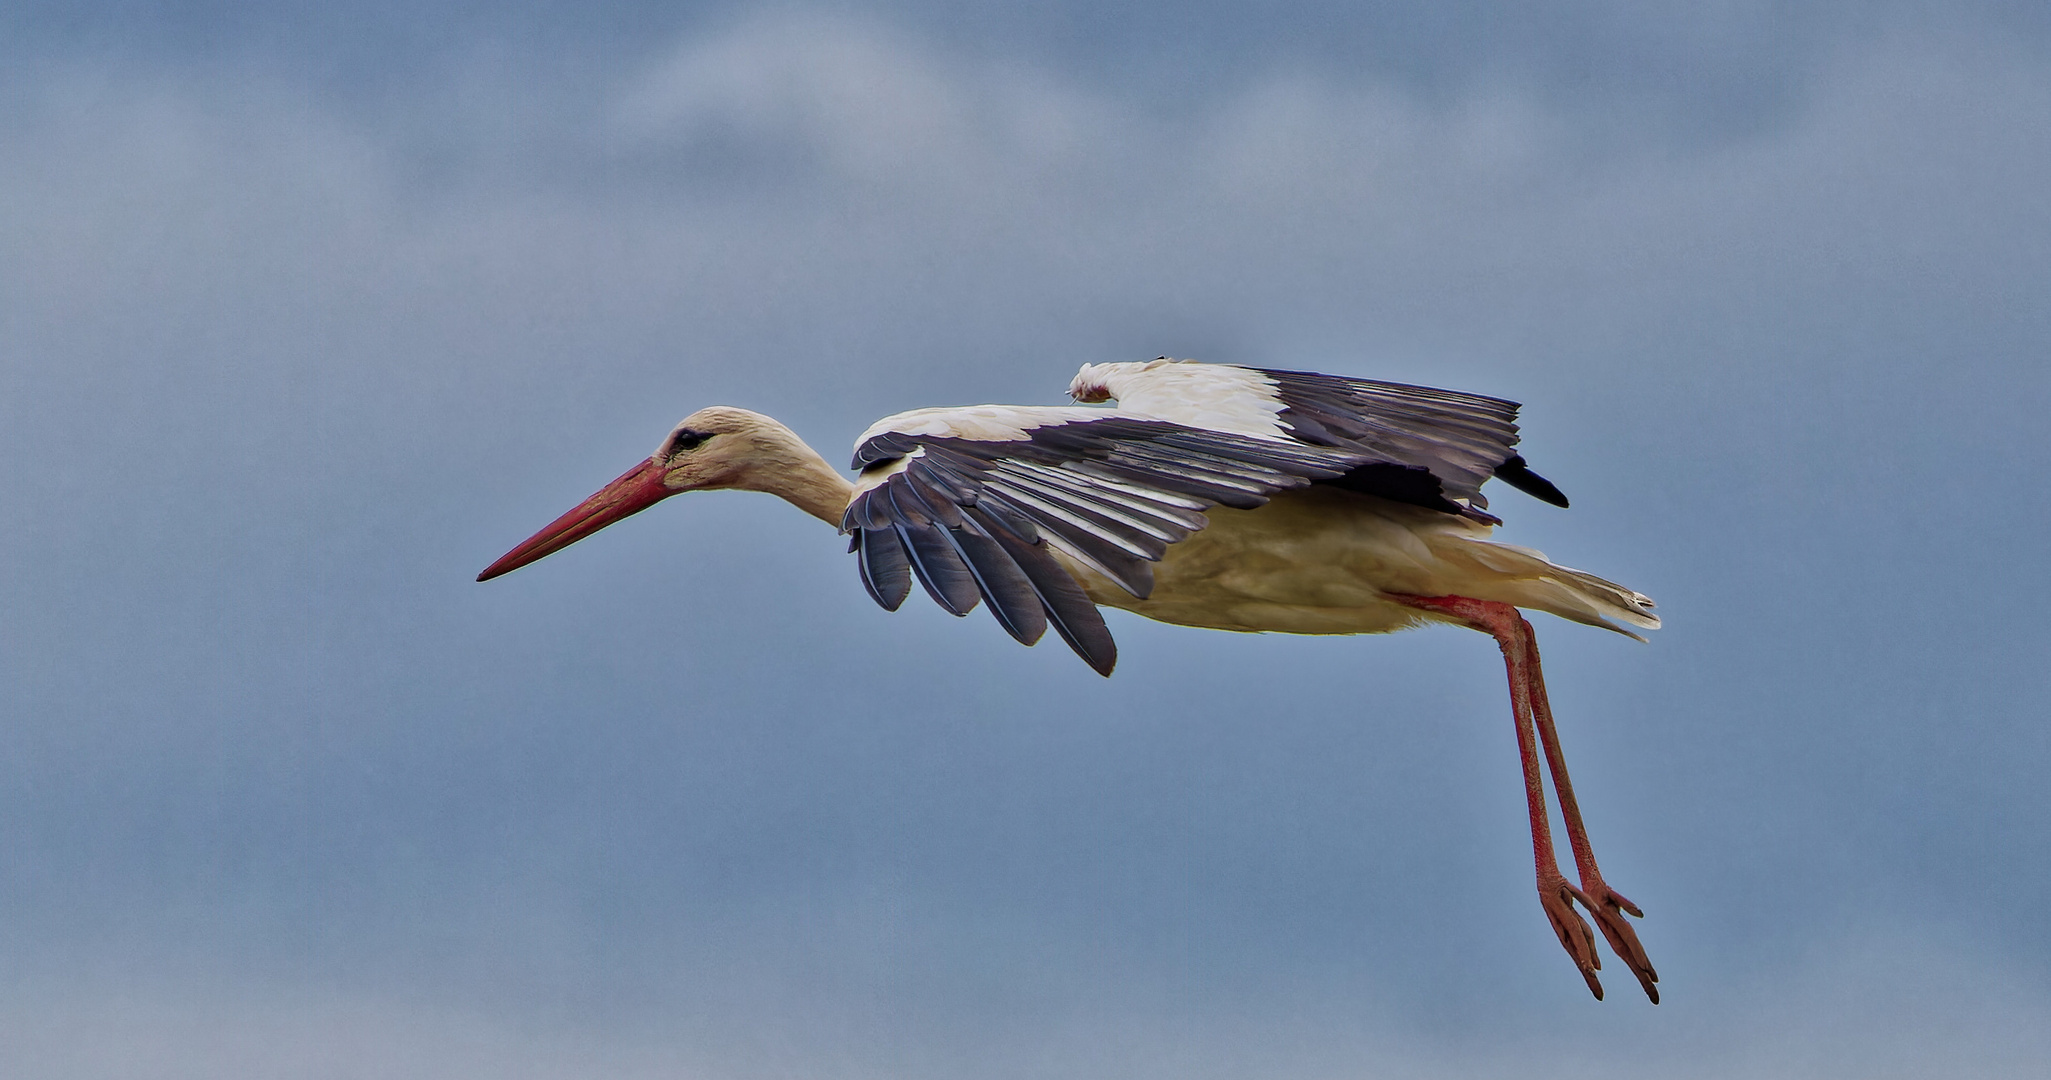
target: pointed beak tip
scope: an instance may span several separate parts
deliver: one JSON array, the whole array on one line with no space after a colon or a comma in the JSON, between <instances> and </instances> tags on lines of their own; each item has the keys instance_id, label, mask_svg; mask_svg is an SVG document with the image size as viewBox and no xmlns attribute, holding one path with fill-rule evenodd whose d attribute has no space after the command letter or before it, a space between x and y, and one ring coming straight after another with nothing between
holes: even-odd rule
<instances>
[{"instance_id":1,"label":"pointed beak tip","mask_svg":"<svg viewBox=\"0 0 2051 1080\"><path fill-rule=\"evenodd\" d=\"M515 553L509 553L485 568L476 575L475 581L482 583L504 575L517 568L524 560L520 562L515 562L513 555L517 553L517 548Z\"/></svg>"},{"instance_id":2,"label":"pointed beak tip","mask_svg":"<svg viewBox=\"0 0 2051 1080\"><path fill-rule=\"evenodd\" d=\"M652 459L636 466L493 563L477 575L476 581L481 582L500 576L572 544L677 492L662 485L662 473L658 464Z\"/></svg>"}]
</instances>

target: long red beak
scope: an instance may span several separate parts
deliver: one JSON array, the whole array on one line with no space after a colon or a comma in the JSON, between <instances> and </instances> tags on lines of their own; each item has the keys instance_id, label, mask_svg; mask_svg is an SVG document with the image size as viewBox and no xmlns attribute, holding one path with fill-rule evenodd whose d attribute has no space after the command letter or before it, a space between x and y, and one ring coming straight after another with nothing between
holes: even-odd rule
<instances>
[{"instance_id":1,"label":"long red beak","mask_svg":"<svg viewBox=\"0 0 2051 1080\"><path fill-rule=\"evenodd\" d=\"M481 582L499 576L544 557L683 490L664 487L663 470L652 457L630 470L532 536L485 569L476 579Z\"/></svg>"}]
</instances>

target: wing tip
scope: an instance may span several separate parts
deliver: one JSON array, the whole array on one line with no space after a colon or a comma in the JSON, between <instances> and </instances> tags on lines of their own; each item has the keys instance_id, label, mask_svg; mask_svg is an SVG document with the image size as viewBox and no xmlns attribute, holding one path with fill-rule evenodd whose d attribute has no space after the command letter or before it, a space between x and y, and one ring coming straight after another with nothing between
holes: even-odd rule
<instances>
[{"instance_id":1,"label":"wing tip","mask_svg":"<svg viewBox=\"0 0 2051 1080\"><path fill-rule=\"evenodd\" d=\"M1562 508L1568 508L1570 504L1567 496L1553 483L1531 470L1523 457L1519 454L1512 456L1494 469L1493 475L1513 487L1537 499Z\"/></svg>"}]
</instances>

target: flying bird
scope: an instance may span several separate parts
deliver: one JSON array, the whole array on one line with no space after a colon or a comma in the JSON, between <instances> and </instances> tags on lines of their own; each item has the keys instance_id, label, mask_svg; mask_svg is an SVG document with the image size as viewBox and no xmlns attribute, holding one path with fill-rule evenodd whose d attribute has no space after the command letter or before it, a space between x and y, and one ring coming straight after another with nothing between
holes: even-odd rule
<instances>
[{"instance_id":1,"label":"flying bird","mask_svg":"<svg viewBox=\"0 0 2051 1080\"><path fill-rule=\"evenodd\" d=\"M1110 676L1117 651L1098 604L1169 623L1246 632L1362 635L1446 622L1491 634L1505 657L1542 907L1556 935L1599 1000L1601 961L1582 906L1655 1004L1657 975L1629 921L1643 912L1604 881L1585 833L1546 696L1534 634L1520 607L1627 634L1660 625L1648 596L1487 537L1498 523L1479 488L1492 478L1560 508L1568 499L1518 454L1517 403L1469 393L1321 374L1160 359L1084 366L1070 385L1071 407L983 406L919 409L882 419L856 441L852 483L780 422L740 408L708 407L681 420L650 456L485 569L480 582L540 559L676 493L736 488L776 494L848 535L863 586L884 609L897 610L917 581L939 606L958 616L985 605L1008 634L1031 646L1051 627L1092 669ZM1579 882L1567 881L1554 856L1542 770L1550 772Z\"/></svg>"}]
</instances>

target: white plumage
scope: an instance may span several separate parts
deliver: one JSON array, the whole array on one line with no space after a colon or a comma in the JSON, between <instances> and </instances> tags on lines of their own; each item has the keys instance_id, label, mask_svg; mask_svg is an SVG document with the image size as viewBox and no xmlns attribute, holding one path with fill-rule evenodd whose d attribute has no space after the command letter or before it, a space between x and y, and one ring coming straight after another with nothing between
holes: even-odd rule
<instances>
[{"instance_id":1,"label":"white plumage","mask_svg":"<svg viewBox=\"0 0 2051 1080\"><path fill-rule=\"evenodd\" d=\"M1105 414L1102 410L1073 407L1028 407L996 405L924 408L896 414L878 421L857 440L858 445L885 433L956 438L995 442L1025 439L1032 430L1050 425L1099 419Z\"/></svg>"},{"instance_id":2,"label":"white plumage","mask_svg":"<svg viewBox=\"0 0 2051 1080\"><path fill-rule=\"evenodd\" d=\"M1257 370L1227 365L1198 364L1162 358L1141 363L1115 363L1083 366L1069 386L1069 395L1078 402L1116 401L1120 414L1171 421L1203 429L1274 438L1285 435L1278 417L1285 407L1275 396L1276 382Z\"/></svg>"},{"instance_id":3,"label":"white plumage","mask_svg":"<svg viewBox=\"0 0 2051 1080\"><path fill-rule=\"evenodd\" d=\"M1535 610L1625 633L1611 619L1650 630L1660 625L1648 597L1603 579L1550 562L1541 552L1487 541L1491 526L1429 510L1319 487L1276 495L1260 510L1213 509L1206 528L1170 548L1154 572L1155 589L1147 599L1134 597L1092 570L1078 573L1092 600L1164 622L1236 631L1311 634L1383 633L1442 617L1386 598L1390 596L1464 596Z\"/></svg>"},{"instance_id":4,"label":"white plumage","mask_svg":"<svg viewBox=\"0 0 2051 1080\"><path fill-rule=\"evenodd\" d=\"M916 409L881 420L858 439L852 483L780 423L749 411L719 406L687 416L649 458L487 568L480 581L525 565L669 496L690 490L737 488L775 493L850 534L864 586L888 610L901 605L915 580L944 608L960 615L984 604L1014 638L1031 645L1051 626L1089 664L1108 676L1117 650L1097 606L1119 607L1162 622L1227 630L1323 634L1381 633L1435 620L1481 629L1497 639L1507 662L1543 910L1598 998L1594 935L1573 906L1582 905L1655 1003L1657 977L1624 913L1640 912L1604 882L1586 839L1544 690L1535 641L1519 607L1626 633L1660 625L1647 596L1487 537L1498 523L1479 487L1493 477L1561 507L1567 500L1517 455L1516 404L1482 395L1325 375L1162 360L1084 366L1069 387L1074 400L1108 406L985 406ZM1567 884L1554 861L1541 772L1541 750L1555 785L1581 884Z\"/></svg>"}]
</instances>

